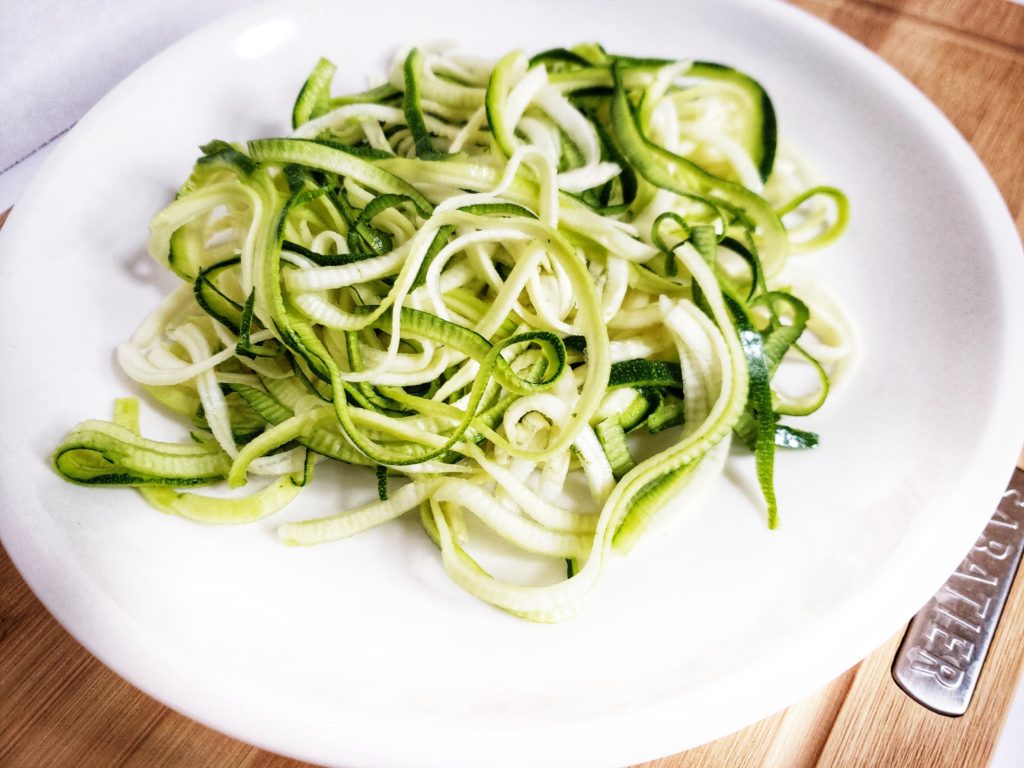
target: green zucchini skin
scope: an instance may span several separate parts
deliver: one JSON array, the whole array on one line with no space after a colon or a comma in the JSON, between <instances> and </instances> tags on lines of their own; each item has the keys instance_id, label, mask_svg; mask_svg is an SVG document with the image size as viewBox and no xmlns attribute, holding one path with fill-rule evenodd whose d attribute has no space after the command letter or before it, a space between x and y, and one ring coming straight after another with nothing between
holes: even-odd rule
<instances>
[{"instance_id":1,"label":"green zucchini skin","mask_svg":"<svg viewBox=\"0 0 1024 768\"><path fill-rule=\"evenodd\" d=\"M775 110L767 91L753 78L744 73L725 65L704 61L694 61L687 74L700 78L716 81L726 82L741 89L747 96L751 103L745 147L757 165L762 181L767 181L773 170L778 141L778 128Z\"/></svg>"},{"instance_id":2,"label":"green zucchini skin","mask_svg":"<svg viewBox=\"0 0 1024 768\"><path fill-rule=\"evenodd\" d=\"M112 421L88 420L69 431L51 456L54 471L77 485L133 487L159 512L210 524L247 523L275 514L322 474L315 465L328 460L359 467L377 498L362 506L280 526L281 541L302 547L347 538L412 512L439 551L443 569L466 592L514 616L547 623L571 618L590 603L609 558L627 553L655 524L719 474L734 441L750 449L769 529L778 525L777 449L812 450L820 437L787 423L823 407L849 335L841 311L785 271L790 253L824 248L838 240L849 219L849 203L835 186L810 186L780 161L776 112L766 90L749 74L722 64L617 55L589 42L535 54L513 51L490 64L420 46L399 54L383 84L358 93L332 94L336 65L317 59L291 106L292 135L206 143L176 197L152 219L149 253L183 282L117 351L123 371L185 424L190 441L168 442L143 438L136 398L117 399ZM476 560L468 514L528 557L553 560L562 579L544 586L515 584L494 577ZM787 393L775 374L791 365L808 366L818 383L812 392ZM573 472L590 493L585 504L565 500ZM226 499L195 491L215 483L249 491Z\"/></svg>"}]
</instances>

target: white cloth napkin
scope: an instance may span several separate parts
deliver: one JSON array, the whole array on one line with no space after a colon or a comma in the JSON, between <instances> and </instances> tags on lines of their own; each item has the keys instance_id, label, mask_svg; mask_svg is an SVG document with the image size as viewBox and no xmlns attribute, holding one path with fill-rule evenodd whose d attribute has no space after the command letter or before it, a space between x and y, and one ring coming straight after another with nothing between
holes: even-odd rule
<instances>
[{"instance_id":1,"label":"white cloth napkin","mask_svg":"<svg viewBox=\"0 0 1024 768\"><path fill-rule=\"evenodd\" d=\"M110 89L141 64L178 39L215 18L246 4L246 0L176 0L172 2L117 0L77 0L71 3L58 0L0 0L0 179L20 163L67 130Z\"/></svg>"}]
</instances>

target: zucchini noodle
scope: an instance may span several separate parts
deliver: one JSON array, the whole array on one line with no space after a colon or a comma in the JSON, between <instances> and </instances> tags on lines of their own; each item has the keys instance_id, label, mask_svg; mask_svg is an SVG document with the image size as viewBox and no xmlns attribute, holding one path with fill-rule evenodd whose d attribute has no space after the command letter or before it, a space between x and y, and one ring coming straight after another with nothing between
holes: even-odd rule
<instances>
[{"instance_id":1,"label":"zucchini noodle","mask_svg":"<svg viewBox=\"0 0 1024 768\"><path fill-rule=\"evenodd\" d=\"M591 44L527 55L515 50L493 63L426 46L398 54L383 85L349 96L331 94L335 65L321 58L294 101L291 136L206 144L176 199L152 219L151 256L184 281L116 352L120 365L154 400L189 424L191 443L158 442L141 436L136 399L118 399L113 421L89 420L72 429L53 454L56 471L76 484L134 486L160 511L208 523L242 523L275 514L312 482L316 463L325 459L372 468L379 501L278 527L285 544L312 545L349 537L410 513L417 515L453 581L479 599L526 620L558 621L576 614L593 598L604 564L687 506L719 475L733 443L752 450L769 528L776 527L775 448L811 449L819 437L781 421L815 412L825 402L832 376L847 364L854 334L838 303L806 272L787 268L789 257L835 243L848 221L848 203L840 189L810 184L806 167L788 148L778 157L776 113L766 92L748 75L720 64L615 56ZM483 528L518 549L524 558L565 561L564 578L554 583L515 583L493 576L473 551ZM784 391L776 372L794 367L810 373L815 386L798 393ZM247 489L238 497L208 496L191 489L218 483Z\"/></svg>"}]
</instances>

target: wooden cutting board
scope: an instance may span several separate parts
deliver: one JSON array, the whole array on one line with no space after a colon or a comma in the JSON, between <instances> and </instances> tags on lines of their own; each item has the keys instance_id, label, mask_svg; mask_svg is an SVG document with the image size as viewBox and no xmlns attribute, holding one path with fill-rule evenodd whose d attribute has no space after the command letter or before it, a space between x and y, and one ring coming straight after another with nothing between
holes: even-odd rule
<instances>
[{"instance_id":1,"label":"wooden cutting board","mask_svg":"<svg viewBox=\"0 0 1024 768\"><path fill-rule=\"evenodd\" d=\"M304 764L268 753L221 735L170 710L123 681L87 653L53 619L31 593L4 552L0 551L0 766L12 768L84 768L118 766L185 768L301 768ZM818 693L742 731L700 748L645 764L646 768L797 768L851 766L867 768L980 768L989 762L1024 660L1024 578L1017 579L969 714L953 719L936 715L911 702L892 682L889 671L901 634ZM1024 232L1024 7L1005 0L794 0L795 4L837 26L872 49L905 74L945 112L969 140L996 179L1020 230Z\"/></svg>"}]
</instances>

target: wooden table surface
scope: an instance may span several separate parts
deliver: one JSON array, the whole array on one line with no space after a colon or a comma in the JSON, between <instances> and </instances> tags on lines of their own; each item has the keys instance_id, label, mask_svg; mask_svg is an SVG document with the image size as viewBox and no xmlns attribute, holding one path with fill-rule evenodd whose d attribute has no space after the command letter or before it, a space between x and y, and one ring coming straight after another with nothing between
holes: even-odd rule
<instances>
[{"instance_id":1,"label":"wooden table surface","mask_svg":"<svg viewBox=\"0 0 1024 768\"><path fill-rule=\"evenodd\" d=\"M192 768L300 768L303 764L238 742L183 717L130 686L92 657L58 625L27 588L5 553L0 550L0 766L12 768L83 768L121 766ZM700 748L646 764L646 768L799 768L845 766L908 768L977 768L988 764L1024 659L1024 578L1018 578L970 711L962 718L942 718L914 704L893 685L889 671L900 635L815 695L736 734ZM795 4L835 25L872 49L906 75L945 112L974 147L995 178L1020 231L1024 232L1024 7L1005 0L794 0Z\"/></svg>"}]
</instances>

